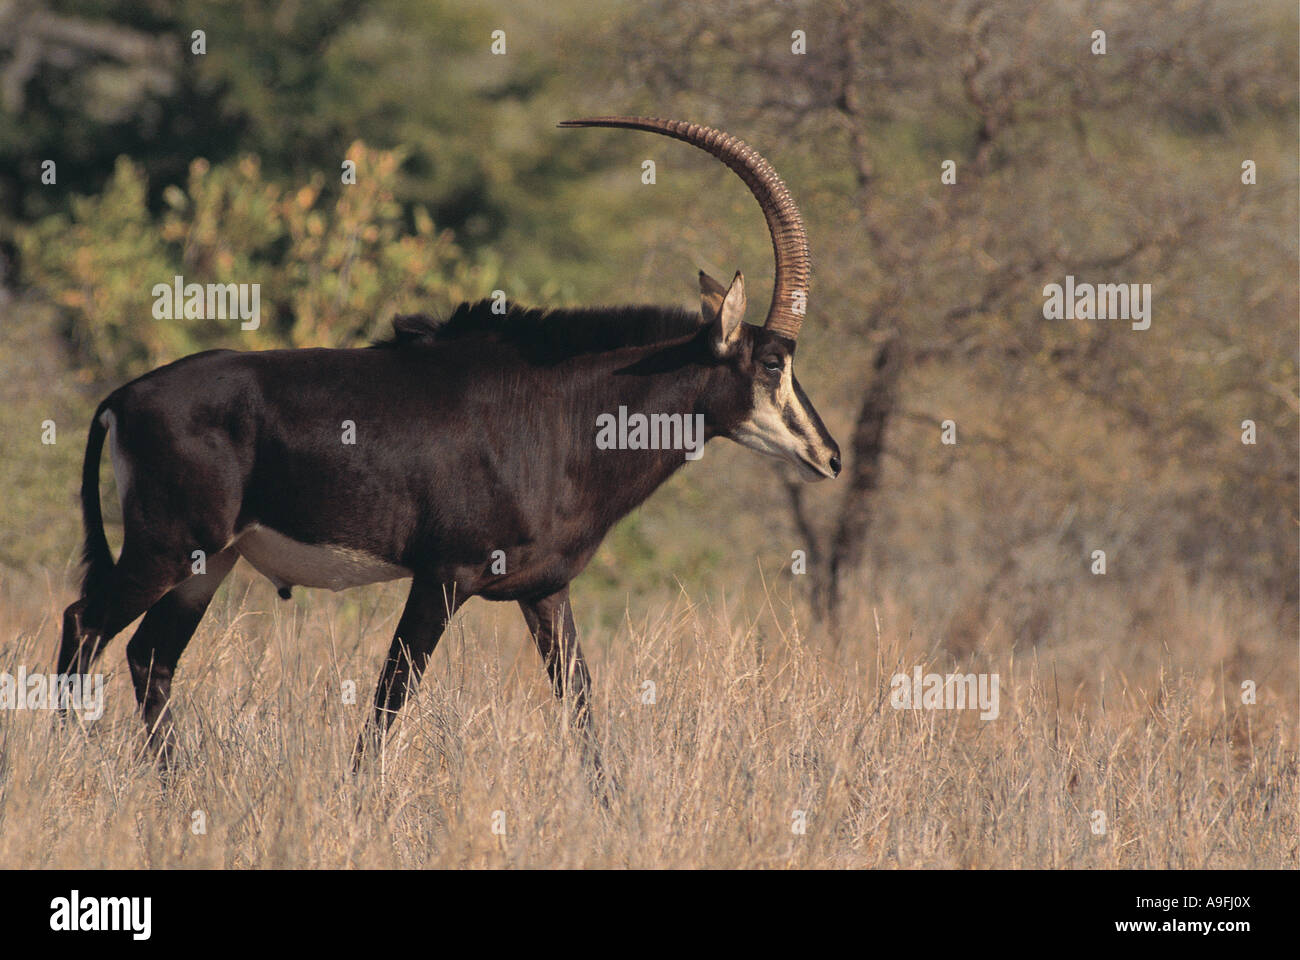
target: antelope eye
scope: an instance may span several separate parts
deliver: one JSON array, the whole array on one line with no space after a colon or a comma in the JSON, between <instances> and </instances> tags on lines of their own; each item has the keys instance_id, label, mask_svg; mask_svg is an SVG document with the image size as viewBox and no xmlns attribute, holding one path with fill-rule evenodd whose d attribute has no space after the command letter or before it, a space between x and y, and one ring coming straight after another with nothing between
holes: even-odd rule
<instances>
[{"instance_id":1,"label":"antelope eye","mask_svg":"<svg viewBox=\"0 0 1300 960\"><path fill-rule=\"evenodd\" d=\"M776 357L766 357L761 362L762 366L767 370L773 372L779 371L783 366L780 359Z\"/></svg>"}]
</instances>

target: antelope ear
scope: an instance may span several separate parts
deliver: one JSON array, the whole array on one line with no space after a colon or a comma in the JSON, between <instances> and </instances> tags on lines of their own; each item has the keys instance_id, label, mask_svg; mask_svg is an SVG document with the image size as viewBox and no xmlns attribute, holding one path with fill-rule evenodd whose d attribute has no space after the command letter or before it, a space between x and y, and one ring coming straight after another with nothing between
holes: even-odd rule
<instances>
[{"instance_id":1,"label":"antelope ear","mask_svg":"<svg viewBox=\"0 0 1300 960\"><path fill-rule=\"evenodd\" d=\"M739 344L743 317L746 309L746 299L743 276L738 270L732 282L725 293L713 324L713 347L718 356L726 356Z\"/></svg>"},{"instance_id":2,"label":"antelope ear","mask_svg":"<svg viewBox=\"0 0 1300 960\"><path fill-rule=\"evenodd\" d=\"M721 284L701 270L699 274L699 282L701 294L701 312L703 319L707 322L713 322L718 316L727 290Z\"/></svg>"}]
</instances>

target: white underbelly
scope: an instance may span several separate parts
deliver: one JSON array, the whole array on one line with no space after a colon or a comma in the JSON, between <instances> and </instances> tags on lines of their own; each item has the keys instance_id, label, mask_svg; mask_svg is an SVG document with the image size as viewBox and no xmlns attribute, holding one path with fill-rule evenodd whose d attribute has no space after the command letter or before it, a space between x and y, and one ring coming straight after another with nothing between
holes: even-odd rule
<instances>
[{"instance_id":1,"label":"white underbelly","mask_svg":"<svg viewBox=\"0 0 1300 960\"><path fill-rule=\"evenodd\" d=\"M354 549L336 545L320 545L304 544L268 528L254 525L243 532L232 545L250 564L281 590L297 585L335 590L411 576L411 571Z\"/></svg>"}]
</instances>

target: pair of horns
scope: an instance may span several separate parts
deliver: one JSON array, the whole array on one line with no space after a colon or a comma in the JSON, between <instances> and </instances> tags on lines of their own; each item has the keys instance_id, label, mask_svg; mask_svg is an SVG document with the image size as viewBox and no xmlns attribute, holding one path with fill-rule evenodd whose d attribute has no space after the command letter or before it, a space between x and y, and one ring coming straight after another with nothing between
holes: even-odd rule
<instances>
[{"instance_id":1,"label":"pair of horns","mask_svg":"<svg viewBox=\"0 0 1300 960\"><path fill-rule=\"evenodd\" d=\"M800 214L786 186L769 163L746 143L717 129L692 123L654 118L614 116L562 121L560 127L618 127L649 131L677 139L702 149L714 156L740 176L761 205L772 238L775 258L775 276L773 294L764 327L791 340L796 339L805 313L811 270L806 234Z\"/></svg>"}]
</instances>

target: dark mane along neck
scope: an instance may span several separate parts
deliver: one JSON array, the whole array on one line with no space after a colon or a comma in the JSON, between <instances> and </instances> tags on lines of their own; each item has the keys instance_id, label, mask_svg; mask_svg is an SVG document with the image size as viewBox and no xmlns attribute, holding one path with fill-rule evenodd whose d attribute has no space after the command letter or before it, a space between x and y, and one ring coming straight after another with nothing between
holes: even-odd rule
<instances>
[{"instance_id":1,"label":"dark mane along neck","mask_svg":"<svg viewBox=\"0 0 1300 960\"><path fill-rule=\"evenodd\" d=\"M393 335L372 345L380 349L415 349L477 338L489 338L516 344L526 353L550 361L582 355L657 344L698 333L703 323L700 313L656 306L629 306L545 309L510 305L504 313L493 313L491 300L482 300L472 304L461 304L445 319L422 314L397 315L393 320Z\"/></svg>"},{"instance_id":2,"label":"dark mane along neck","mask_svg":"<svg viewBox=\"0 0 1300 960\"><path fill-rule=\"evenodd\" d=\"M502 314L492 313L490 300L461 305L445 320L420 314L394 317L392 336L370 349L442 358L434 362L457 364L459 346L465 346L465 362L475 364L475 389L504 409L514 410L509 441L536 462L550 464L572 489L565 500L568 514L585 517L584 526L594 545L620 517L636 507L686 462L684 447L638 447L629 436L626 448L598 447L599 417L627 415L677 417L683 437L688 418L695 438L710 436L702 416L715 366L700 313L654 306L557 309L511 308Z\"/></svg>"}]
</instances>

